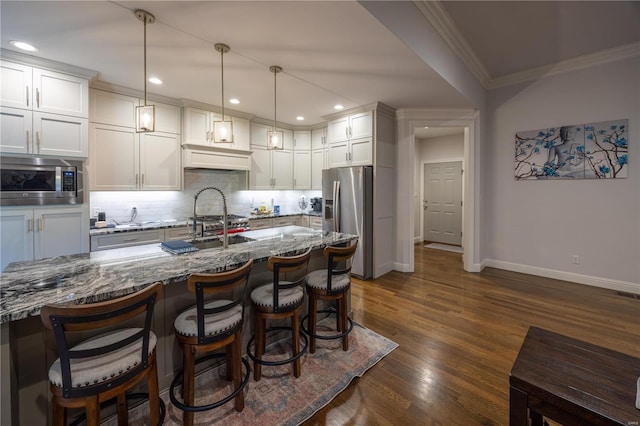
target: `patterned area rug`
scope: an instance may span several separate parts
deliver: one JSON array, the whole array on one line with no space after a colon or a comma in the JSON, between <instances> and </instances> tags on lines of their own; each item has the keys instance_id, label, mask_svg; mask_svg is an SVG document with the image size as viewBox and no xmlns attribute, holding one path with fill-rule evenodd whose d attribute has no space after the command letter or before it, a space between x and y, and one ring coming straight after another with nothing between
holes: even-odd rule
<instances>
[{"instance_id":1,"label":"patterned area rug","mask_svg":"<svg viewBox=\"0 0 640 426\"><path fill-rule=\"evenodd\" d=\"M463 251L462 247L438 243L433 243L426 245L423 247L442 250L459 253L463 253Z\"/></svg>"},{"instance_id":2,"label":"patterned area rug","mask_svg":"<svg viewBox=\"0 0 640 426\"><path fill-rule=\"evenodd\" d=\"M350 335L349 352L342 351L340 340L317 340L315 354L305 354L302 358L302 375L297 379L293 377L291 365L272 367L262 366L262 380L255 382L252 374L245 391L245 408L240 414L234 410L232 401L214 410L195 414L195 425L223 424L228 425L299 425L327 404L349 385L355 377L360 377L369 369L398 346L396 343L354 322L354 328ZM204 372L196 378L196 405L209 404L230 392L231 387L224 378L224 366ZM170 403L168 393L164 392L161 396L165 402L167 409L164 425L182 425L182 412ZM129 412L129 424L134 425L148 424L148 407L146 402ZM268 347L267 353L288 353L291 346L283 341L274 343ZM212 394L204 389L224 389ZM117 424L117 419L110 419L109 423ZM330 323L335 324L333 316Z\"/></svg>"}]
</instances>

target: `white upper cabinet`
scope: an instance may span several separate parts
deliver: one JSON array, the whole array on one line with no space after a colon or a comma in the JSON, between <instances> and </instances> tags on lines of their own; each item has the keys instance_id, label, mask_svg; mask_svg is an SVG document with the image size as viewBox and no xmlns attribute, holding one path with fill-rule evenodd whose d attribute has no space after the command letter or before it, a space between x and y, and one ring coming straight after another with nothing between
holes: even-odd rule
<instances>
[{"instance_id":1,"label":"white upper cabinet","mask_svg":"<svg viewBox=\"0 0 640 426\"><path fill-rule=\"evenodd\" d=\"M251 158L251 170L249 176L249 189L257 190L262 189L292 189L294 180L293 155L293 151L289 150L271 150L261 147L254 146Z\"/></svg>"},{"instance_id":2,"label":"white upper cabinet","mask_svg":"<svg viewBox=\"0 0 640 426\"><path fill-rule=\"evenodd\" d=\"M33 70L34 104L33 109L42 112L88 118L89 113L88 96L88 80L83 78L76 77L60 73L34 68Z\"/></svg>"},{"instance_id":3,"label":"white upper cabinet","mask_svg":"<svg viewBox=\"0 0 640 426\"><path fill-rule=\"evenodd\" d=\"M88 79L3 61L1 65L0 112L2 124L2 140L0 144L0 151L6 153L14 153L44 155L64 157L88 157Z\"/></svg>"},{"instance_id":4,"label":"white upper cabinet","mask_svg":"<svg viewBox=\"0 0 640 426\"><path fill-rule=\"evenodd\" d=\"M214 121L220 121L222 118L221 114L190 107L184 108L183 120L184 122L183 131L183 145L193 145L217 149L238 150L246 151L249 150L250 140L250 134L249 121L245 119L230 116L225 113L225 120L231 120L233 123L233 143L214 143L213 124Z\"/></svg>"},{"instance_id":5,"label":"white upper cabinet","mask_svg":"<svg viewBox=\"0 0 640 426\"><path fill-rule=\"evenodd\" d=\"M294 148L297 150L307 150L311 149L311 131L293 131L294 143Z\"/></svg>"},{"instance_id":6,"label":"white upper cabinet","mask_svg":"<svg viewBox=\"0 0 640 426\"><path fill-rule=\"evenodd\" d=\"M320 149L325 147L327 142L326 139L327 128L322 128L318 129L311 130L311 147L313 150Z\"/></svg>"},{"instance_id":7,"label":"white upper cabinet","mask_svg":"<svg viewBox=\"0 0 640 426\"><path fill-rule=\"evenodd\" d=\"M0 61L0 68L1 72L0 77L1 86L0 95L0 105L7 107L25 109L32 109L32 95L33 91L32 76L33 67L13 63L5 61Z\"/></svg>"},{"instance_id":8,"label":"white upper cabinet","mask_svg":"<svg viewBox=\"0 0 640 426\"><path fill-rule=\"evenodd\" d=\"M139 98L95 89L90 90L90 122L133 128L136 128L136 107L141 105L145 102ZM173 105L147 101L147 105L155 105L155 133L158 132L176 134L180 134L180 108Z\"/></svg>"},{"instance_id":9,"label":"white upper cabinet","mask_svg":"<svg viewBox=\"0 0 640 426\"><path fill-rule=\"evenodd\" d=\"M139 149L139 155L140 161L139 170L140 176L139 189L146 190L181 190L181 185L182 167L180 159L180 141L177 135L154 132L150 133L140 134Z\"/></svg>"},{"instance_id":10,"label":"white upper cabinet","mask_svg":"<svg viewBox=\"0 0 640 426\"><path fill-rule=\"evenodd\" d=\"M328 125L328 161L327 168L337 167L367 165L373 164L373 111L364 112L348 115L332 121Z\"/></svg>"},{"instance_id":11,"label":"white upper cabinet","mask_svg":"<svg viewBox=\"0 0 640 426\"><path fill-rule=\"evenodd\" d=\"M312 173L311 154L311 150L295 150L293 154L293 164L294 170L293 189L298 190L311 189L311 177Z\"/></svg>"},{"instance_id":12,"label":"white upper cabinet","mask_svg":"<svg viewBox=\"0 0 640 426\"><path fill-rule=\"evenodd\" d=\"M256 123L251 123L251 149L256 147L261 148L267 148L267 133L272 130L272 126ZM284 150L289 150L289 151L294 149L294 136L293 131L286 129L277 128L278 131L282 131L284 138Z\"/></svg>"}]
</instances>

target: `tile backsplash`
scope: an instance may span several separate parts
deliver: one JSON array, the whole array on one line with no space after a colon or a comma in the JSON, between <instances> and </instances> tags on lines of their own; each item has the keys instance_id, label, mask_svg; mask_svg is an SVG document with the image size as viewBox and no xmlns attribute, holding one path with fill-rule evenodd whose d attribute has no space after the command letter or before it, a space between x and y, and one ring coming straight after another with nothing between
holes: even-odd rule
<instances>
[{"instance_id":1,"label":"tile backsplash","mask_svg":"<svg viewBox=\"0 0 640 426\"><path fill-rule=\"evenodd\" d=\"M308 204L310 198L321 196L321 191L247 191L247 172L212 170L184 170L184 191L92 191L89 197L91 217L95 217L96 208L105 213L107 222L114 220L120 223L130 221L132 216L132 208L136 206L137 214L135 222L172 219L183 220L193 216L193 202L195 193L205 186L216 186L225 194L229 213L248 216L253 208L259 207L263 202L269 209L273 205L279 205L281 214L289 214L303 211L299 207L298 202L301 196L305 196ZM198 197L197 214L222 214L222 200L216 191L205 191ZM309 204L304 212L311 209Z\"/></svg>"}]
</instances>

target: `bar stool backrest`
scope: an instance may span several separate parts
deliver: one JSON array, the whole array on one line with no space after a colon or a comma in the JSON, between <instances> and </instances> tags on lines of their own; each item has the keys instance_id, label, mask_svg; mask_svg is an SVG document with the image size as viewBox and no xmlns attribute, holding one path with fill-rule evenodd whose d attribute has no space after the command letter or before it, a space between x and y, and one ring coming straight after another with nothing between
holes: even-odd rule
<instances>
[{"instance_id":1,"label":"bar stool backrest","mask_svg":"<svg viewBox=\"0 0 640 426\"><path fill-rule=\"evenodd\" d=\"M45 305L41 310L41 319L45 327L53 331L55 338L57 350L60 357L63 392L64 398L73 398L94 395L116 387L138 374L148 366L149 342L154 306L162 295L163 287L161 283L156 283L134 294L103 302L80 305ZM110 380L77 388L72 388L71 365L71 360L79 360L104 355L131 344L142 339L141 352L141 363ZM135 333L124 339L115 341L107 345L83 350L72 350L69 340L73 333L114 329L122 328L126 321L128 330L130 321L138 317L144 321L144 325Z\"/></svg>"},{"instance_id":2,"label":"bar stool backrest","mask_svg":"<svg viewBox=\"0 0 640 426\"><path fill-rule=\"evenodd\" d=\"M323 255L327 262L327 294L332 294L346 291L351 286L341 287L337 292L332 289L332 282L335 276L346 275L350 281L351 261L357 248L358 240L353 245L345 247L328 246L324 248Z\"/></svg>"},{"instance_id":3,"label":"bar stool backrest","mask_svg":"<svg viewBox=\"0 0 640 426\"><path fill-rule=\"evenodd\" d=\"M273 272L273 306L274 312L285 311L295 308L295 306L280 306L278 302L279 293L278 289L283 289L292 288L298 286L303 287L311 253L310 247L306 252L295 256L271 256L268 260L268 269ZM285 273L284 277L280 276Z\"/></svg>"},{"instance_id":4,"label":"bar stool backrest","mask_svg":"<svg viewBox=\"0 0 640 426\"><path fill-rule=\"evenodd\" d=\"M187 282L188 290L196 294L198 344L203 344L210 343L224 338L236 332L238 328L242 327L242 321L234 327L221 334L210 336L205 336L205 322L207 315L215 314L227 311L238 305L242 307L242 319L244 319L244 301L246 297L247 285L253 262L252 258L242 266L236 269L220 273L210 274L191 274ZM219 306L208 308L205 307L212 295L216 298L227 300L225 301L229 302Z\"/></svg>"}]
</instances>

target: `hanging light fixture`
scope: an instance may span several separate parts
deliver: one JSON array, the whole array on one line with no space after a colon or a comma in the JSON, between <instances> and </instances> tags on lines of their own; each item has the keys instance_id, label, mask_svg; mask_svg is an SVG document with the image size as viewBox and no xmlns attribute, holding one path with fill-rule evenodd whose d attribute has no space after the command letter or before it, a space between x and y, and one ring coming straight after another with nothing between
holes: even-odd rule
<instances>
[{"instance_id":1,"label":"hanging light fixture","mask_svg":"<svg viewBox=\"0 0 640 426\"><path fill-rule=\"evenodd\" d=\"M267 132L267 148L269 149L280 150L284 149L284 132L276 130L276 114L277 106L276 77L278 73L282 71L282 67L275 65L269 68L270 72L274 73L274 117L273 130Z\"/></svg>"},{"instance_id":2,"label":"hanging light fixture","mask_svg":"<svg viewBox=\"0 0 640 426\"><path fill-rule=\"evenodd\" d=\"M227 45L222 43L218 43L214 46L216 51L220 52L221 56L221 75L222 87L221 91L222 101L222 121L214 121L214 143L233 143L233 124L231 120L225 121L224 106L224 59L223 61L224 54L229 52L231 48Z\"/></svg>"},{"instance_id":3,"label":"hanging light fixture","mask_svg":"<svg viewBox=\"0 0 640 426\"><path fill-rule=\"evenodd\" d=\"M155 22L155 17L150 13L141 9L137 9L133 12L137 18L144 23L144 105L136 107L136 132L140 133L147 132L154 132L155 128L155 105L147 105L147 54L146 50L147 46L146 37L146 31L147 23L151 24Z\"/></svg>"}]
</instances>

